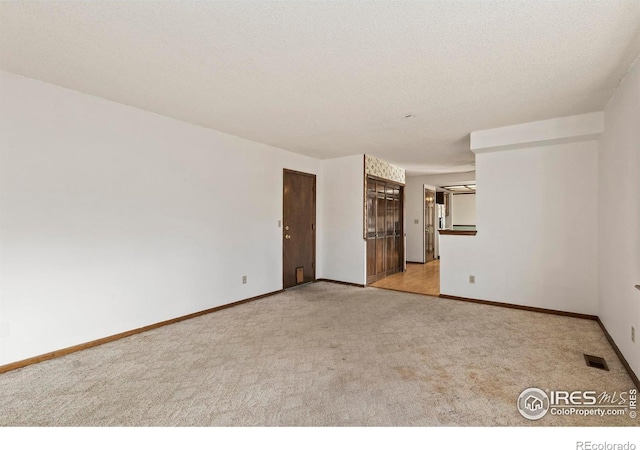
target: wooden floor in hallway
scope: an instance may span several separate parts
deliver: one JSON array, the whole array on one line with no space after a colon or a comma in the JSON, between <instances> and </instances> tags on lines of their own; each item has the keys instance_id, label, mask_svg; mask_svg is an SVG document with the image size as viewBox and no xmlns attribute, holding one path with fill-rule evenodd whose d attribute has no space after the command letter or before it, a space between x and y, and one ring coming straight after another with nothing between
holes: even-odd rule
<instances>
[{"instance_id":1,"label":"wooden floor in hallway","mask_svg":"<svg viewBox=\"0 0 640 450\"><path fill-rule=\"evenodd\" d=\"M440 294L439 288L440 270L440 260L434 260L425 264L413 263L407 263L407 270L390 276L371 284L370 286L379 288L436 296Z\"/></svg>"}]
</instances>

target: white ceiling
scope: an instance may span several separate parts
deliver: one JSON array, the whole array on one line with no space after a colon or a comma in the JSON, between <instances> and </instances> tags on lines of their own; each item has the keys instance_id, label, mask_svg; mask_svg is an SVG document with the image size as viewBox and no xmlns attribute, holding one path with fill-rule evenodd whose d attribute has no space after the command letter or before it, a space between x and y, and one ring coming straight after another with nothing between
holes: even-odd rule
<instances>
[{"instance_id":1,"label":"white ceiling","mask_svg":"<svg viewBox=\"0 0 640 450\"><path fill-rule=\"evenodd\" d=\"M640 1L530 1L327 2L323 1L99 2L0 2L0 65L1 69L322 159L365 152L405 167L410 174L468 171L474 155L468 150L470 131L601 110L640 51Z\"/></svg>"}]
</instances>

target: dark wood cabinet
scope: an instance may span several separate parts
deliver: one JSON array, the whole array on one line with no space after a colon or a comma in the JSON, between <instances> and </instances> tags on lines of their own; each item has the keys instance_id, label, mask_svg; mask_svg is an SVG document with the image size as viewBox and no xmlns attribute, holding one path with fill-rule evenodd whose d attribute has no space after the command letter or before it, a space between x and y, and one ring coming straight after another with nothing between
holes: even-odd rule
<instances>
[{"instance_id":1,"label":"dark wood cabinet","mask_svg":"<svg viewBox=\"0 0 640 450\"><path fill-rule=\"evenodd\" d=\"M367 267L367 283L369 284L392 274L402 271L404 263L403 216L403 186L391 182L368 177L366 185L366 215Z\"/></svg>"}]
</instances>

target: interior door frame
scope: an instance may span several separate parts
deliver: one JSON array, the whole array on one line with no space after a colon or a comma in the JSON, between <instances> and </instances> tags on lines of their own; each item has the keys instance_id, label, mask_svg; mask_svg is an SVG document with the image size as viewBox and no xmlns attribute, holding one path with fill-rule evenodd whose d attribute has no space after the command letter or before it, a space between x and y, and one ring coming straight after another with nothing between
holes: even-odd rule
<instances>
[{"instance_id":1,"label":"interior door frame","mask_svg":"<svg viewBox=\"0 0 640 450\"><path fill-rule=\"evenodd\" d=\"M423 257L425 264L432 261L436 259L436 245L435 243L437 235L436 234L437 227L436 220L437 214L436 201L436 197L437 189L430 189L427 185L423 185L423 224L425 229L423 231ZM434 205L432 217L433 227L432 235L433 247L433 258L427 261L427 233L426 228L428 215L427 200L427 192L433 192L433 197Z\"/></svg>"},{"instance_id":2,"label":"interior door frame","mask_svg":"<svg viewBox=\"0 0 640 450\"><path fill-rule=\"evenodd\" d=\"M312 215L313 227L312 231L313 245L312 251L313 259L312 267L313 271L313 281L317 280L316 273L317 263L316 259L317 255L316 253L317 239L316 240L317 229L317 176L314 174L283 168L282 185L282 221L280 229L281 229L282 249L282 265L281 269L282 275L282 283L283 289L287 289L285 286L285 229L285 177L287 173L310 177L313 181L313 202Z\"/></svg>"}]
</instances>

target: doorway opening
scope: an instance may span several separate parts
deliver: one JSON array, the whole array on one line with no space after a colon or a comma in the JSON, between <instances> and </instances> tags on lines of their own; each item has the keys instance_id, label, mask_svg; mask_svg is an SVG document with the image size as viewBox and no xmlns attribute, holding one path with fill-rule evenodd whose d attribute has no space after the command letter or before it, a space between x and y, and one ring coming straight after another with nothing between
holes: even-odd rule
<instances>
[{"instance_id":1,"label":"doorway opening","mask_svg":"<svg viewBox=\"0 0 640 450\"><path fill-rule=\"evenodd\" d=\"M436 259L435 249L436 235L435 217L436 211L436 195L435 191L424 187L424 214L425 236L424 238L425 242L425 264Z\"/></svg>"},{"instance_id":2,"label":"doorway opening","mask_svg":"<svg viewBox=\"0 0 640 450\"><path fill-rule=\"evenodd\" d=\"M436 259L425 264L419 263L407 263L406 271L394 274L371 284L372 287L427 295L437 297L440 293L440 261Z\"/></svg>"}]
</instances>

